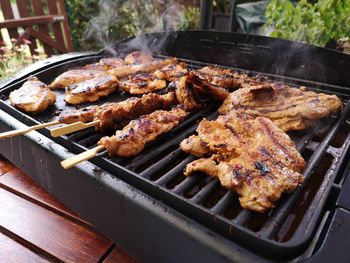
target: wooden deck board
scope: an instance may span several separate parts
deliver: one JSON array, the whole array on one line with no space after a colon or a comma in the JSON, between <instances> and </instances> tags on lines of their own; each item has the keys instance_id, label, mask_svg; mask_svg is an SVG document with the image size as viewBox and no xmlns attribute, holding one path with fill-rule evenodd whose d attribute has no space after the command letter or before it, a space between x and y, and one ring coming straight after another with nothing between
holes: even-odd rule
<instances>
[{"instance_id":1,"label":"wooden deck board","mask_svg":"<svg viewBox=\"0 0 350 263\"><path fill-rule=\"evenodd\" d=\"M137 262L123 250L105 237L94 230L92 226L87 223L39 186L27 175L25 174L6 160L0 159L0 262L101 262L118 262L132 263Z\"/></svg>"}]
</instances>

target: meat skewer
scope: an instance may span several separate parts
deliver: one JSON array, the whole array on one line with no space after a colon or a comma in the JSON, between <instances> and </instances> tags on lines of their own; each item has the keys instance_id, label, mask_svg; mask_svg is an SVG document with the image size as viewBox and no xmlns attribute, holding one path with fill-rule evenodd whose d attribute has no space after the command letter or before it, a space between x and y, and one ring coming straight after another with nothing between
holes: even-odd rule
<instances>
[{"instance_id":1,"label":"meat skewer","mask_svg":"<svg viewBox=\"0 0 350 263\"><path fill-rule=\"evenodd\" d=\"M177 100L174 92L171 92L161 95L154 93L145 94L141 98L133 97L121 102L107 103L101 106L93 106L74 111L67 114L63 114L59 116L59 122L69 124L69 125L51 130L51 136L56 137L90 127L97 126L97 129L102 130L106 130L108 129L115 130L119 128L127 122L144 114L148 114L156 110L163 109L167 109L171 106L177 104Z\"/></svg>"},{"instance_id":2,"label":"meat skewer","mask_svg":"<svg viewBox=\"0 0 350 263\"><path fill-rule=\"evenodd\" d=\"M61 162L63 168L67 169L83 161L94 157L100 151L107 148L108 154L112 157L118 156L127 157L135 156L143 150L146 144L157 139L159 136L168 132L177 126L188 114L188 113L180 107L176 107L169 111L158 110L148 115L145 115L136 120L132 120L129 124L122 129L117 131L114 136L101 138L99 142L98 141L99 146L68 159Z\"/></svg>"}]
</instances>

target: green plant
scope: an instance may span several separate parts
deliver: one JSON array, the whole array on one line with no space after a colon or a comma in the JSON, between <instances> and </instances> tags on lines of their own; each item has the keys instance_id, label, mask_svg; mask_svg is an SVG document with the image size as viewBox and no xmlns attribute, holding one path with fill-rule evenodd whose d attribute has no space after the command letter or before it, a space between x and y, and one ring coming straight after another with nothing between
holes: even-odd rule
<instances>
[{"instance_id":1,"label":"green plant","mask_svg":"<svg viewBox=\"0 0 350 263\"><path fill-rule=\"evenodd\" d=\"M116 41L135 35L140 32L145 32L172 29L179 29L183 30L190 29L197 29L199 24L199 8L189 7L185 7L178 4L169 6L160 1L145 0L147 1L135 0L126 1L118 0L103 0L99 1L89 0L68 0L67 3L68 10L72 25L71 24L74 45L76 50L96 50Z\"/></svg>"},{"instance_id":2,"label":"green plant","mask_svg":"<svg viewBox=\"0 0 350 263\"><path fill-rule=\"evenodd\" d=\"M29 51L29 45L31 45L31 42L27 40L24 40L24 43L20 45L14 45L18 41L15 39L11 39L11 44L3 43L0 48L2 52L0 55L0 80L11 76L20 70L24 68L33 63L45 58L46 56L43 50L36 50L37 54L31 55Z\"/></svg>"},{"instance_id":3,"label":"green plant","mask_svg":"<svg viewBox=\"0 0 350 263\"><path fill-rule=\"evenodd\" d=\"M270 34L273 37L283 38L312 44L318 46L324 46L332 40L338 41L342 38L350 37L350 0L320 0L310 4L307 0L300 0L295 6L290 0L272 0L267 7L265 15L266 15L267 21L266 26L272 26L273 29Z\"/></svg>"}]
</instances>

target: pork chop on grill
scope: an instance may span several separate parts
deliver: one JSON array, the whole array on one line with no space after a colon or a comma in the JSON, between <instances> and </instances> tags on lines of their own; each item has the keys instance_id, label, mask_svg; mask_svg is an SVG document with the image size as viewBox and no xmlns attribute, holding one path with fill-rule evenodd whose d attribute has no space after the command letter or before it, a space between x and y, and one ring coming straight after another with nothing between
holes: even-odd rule
<instances>
[{"instance_id":1,"label":"pork chop on grill","mask_svg":"<svg viewBox=\"0 0 350 263\"><path fill-rule=\"evenodd\" d=\"M186 66L186 64L182 62L183 63L174 64L170 64L166 66L161 69L155 71L154 74L157 78L165 80L169 82L175 81L177 79L185 75L187 71Z\"/></svg>"},{"instance_id":2,"label":"pork chop on grill","mask_svg":"<svg viewBox=\"0 0 350 263\"><path fill-rule=\"evenodd\" d=\"M56 78L49 86L50 89L63 89L67 86L74 83L80 82L86 80L91 79L99 75L104 74L104 71L93 69L87 69L82 68L78 69L75 69L69 70L63 73Z\"/></svg>"},{"instance_id":3,"label":"pork chop on grill","mask_svg":"<svg viewBox=\"0 0 350 263\"><path fill-rule=\"evenodd\" d=\"M83 81L66 86L66 92L65 101L70 104L79 104L87 102L94 102L99 100L100 98L105 97L114 92L115 92L118 87L118 81L116 77L109 75L102 75L94 78Z\"/></svg>"},{"instance_id":4,"label":"pork chop on grill","mask_svg":"<svg viewBox=\"0 0 350 263\"><path fill-rule=\"evenodd\" d=\"M133 120L126 126L122 130L118 130L114 136L110 137L104 137L97 143L103 146L107 149L109 156L113 157L117 156L126 157L135 156L143 150L146 144L157 139L161 135L168 132L178 125L188 114L187 112L180 107L176 107L169 111L158 110L148 115L141 116L138 120Z\"/></svg>"},{"instance_id":5,"label":"pork chop on grill","mask_svg":"<svg viewBox=\"0 0 350 263\"><path fill-rule=\"evenodd\" d=\"M270 120L264 117L255 118L242 112L233 112L227 115L219 116L215 121L202 120L197 129L198 135L192 136L182 142L180 148L186 152L191 153L201 158L188 164L184 173L188 176L198 171L206 173L211 176L218 178L222 186L237 193L241 196L239 200L243 208L259 212L264 212L273 207L284 192L293 192L303 181L302 172L306 163L293 143L287 135Z\"/></svg>"},{"instance_id":6,"label":"pork chop on grill","mask_svg":"<svg viewBox=\"0 0 350 263\"><path fill-rule=\"evenodd\" d=\"M298 130L302 130L312 125L314 121L324 118L341 110L343 105L340 99L335 95L331 95L309 91L305 87L297 88L293 88L282 84L266 81L264 82L259 81L250 83L243 85L246 86L230 94L218 111L222 114L226 114L233 110L242 109L253 115L266 117L270 119L279 127L285 131Z\"/></svg>"},{"instance_id":7,"label":"pork chop on grill","mask_svg":"<svg viewBox=\"0 0 350 263\"><path fill-rule=\"evenodd\" d=\"M36 77L31 77L27 78L29 79L24 83L22 87L18 89L11 92L9 96L10 104L26 112L35 114L45 110L51 105L55 103L56 99L55 93L50 90L47 85L40 81Z\"/></svg>"},{"instance_id":8,"label":"pork chop on grill","mask_svg":"<svg viewBox=\"0 0 350 263\"><path fill-rule=\"evenodd\" d=\"M103 71L118 67L126 65L123 59L115 57L110 57L108 58L103 58L97 63L85 65L82 69L96 70Z\"/></svg>"}]
</instances>

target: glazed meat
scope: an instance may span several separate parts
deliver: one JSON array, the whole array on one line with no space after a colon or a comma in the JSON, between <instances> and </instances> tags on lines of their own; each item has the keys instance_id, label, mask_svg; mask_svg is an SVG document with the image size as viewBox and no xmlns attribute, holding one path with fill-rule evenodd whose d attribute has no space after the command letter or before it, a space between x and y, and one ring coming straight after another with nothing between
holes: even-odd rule
<instances>
[{"instance_id":1,"label":"glazed meat","mask_svg":"<svg viewBox=\"0 0 350 263\"><path fill-rule=\"evenodd\" d=\"M177 80L175 86L176 84L175 91L178 102L183 105L184 108L188 111L192 110L201 106L197 103L194 95L194 91L188 80L188 76L184 76Z\"/></svg>"},{"instance_id":2,"label":"glazed meat","mask_svg":"<svg viewBox=\"0 0 350 263\"><path fill-rule=\"evenodd\" d=\"M311 91L307 91L305 87L297 88L292 88L286 85L269 82L263 82L257 81L256 83L252 82L245 87L234 92L225 100L219 111L222 114L226 114L233 110L243 109L248 113L258 116L266 117L270 119L279 127L284 131L301 130L310 126L314 121L331 115L341 110L343 106L339 98L334 95L329 95L322 93L316 93Z\"/></svg>"},{"instance_id":3,"label":"glazed meat","mask_svg":"<svg viewBox=\"0 0 350 263\"><path fill-rule=\"evenodd\" d=\"M206 81L209 83L214 86L219 87L230 90L234 90L242 87L242 83L246 82L244 81L249 81L250 79L247 74L235 72L231 70L218 67L211 66L207 66L197 71L192 72L196 75L201 79Z\"/></svg>"},{"instance_id":4,"label":"glazed meat","mask_svg":"<svg viewBox=\"0 0 350 263\"><path fill-rule=\"evenodd\" d=\"M178 63L176 58L171 58L169 59L152 61L141 64L131 65L127 65L116 68L114 68L108 71L109 73L110 74L115 76L119 78L139 73L151 73L158 69L160 69L170 64Z\"/></svg>"},{"instance_id":5,"label":"glazed meat","mask_svg":"<svg viewBox=\"0 0 350 263\"><path fill-rule=\"evenodd\" d=\"M140 73L138 74L129 76L128 80L120 82L120 88L126 92L132 94L144 94L163 89L167 86L167 84L165 80L159 79L152 74L148 73Z\"/></svg>"},{"instance_id":6,"label":"glazed meat","mask_svg":"<svg viewBox=\"0 0 350 263\"><path fill-rule=\"evenodd\" d=\"M170 111L158 110L148 115L145 115L136 120L133 120L126 126L122 130L118 130L114 136L101 138L98 144L104 146L107 150L110 156L113 157L117 156L126 157L135 156L143 150L146 144L157 139L161 135L168 132L178 125L188 114L188 113L178 106Z\"/></svg>"},{"instance_id":7,"label":"glazed meat","mask_svg":"<svg viewBox=\"0 0 350 263\"><path fill-rule=\"evenodd\" d=\"M115 130L131 120L139 117L144 114L148 114L156 110L163 109L167 109L176 104L177 102L174 92L170 92L163 95L159 95L154 93L144 94L141 98L133 97L121 102L109 103L104 104L101 106L93 106L73 111L74 112L64 113L59 116L59 122L68 124L80 121L85 123L95 120L100 120L98 129L104 130L111 129Z\"/></svg>"},{"instance_id":8,"label":"glazed meat","mask_svg":"<svg viewBox=\"0 0 350 263\"><path fill-rule=\"evenodd\" d=\"M145 63L150 62L153 60L154 60L152 56L152 55L148 54L150 53L140 51L136 51L127 55L124 60L125 62L125 64L133 65L136 64L141 64Z\"/></svg>"},{"instance_id":9,"label":"glazed meat","mask_svg":"<svg viewBox=\"0 0 350 263\"><path fill-rule=\"evenodd\" d=\"M23 85L22 87L18 89L11 92L9 96L10 104L24 111L35 114L45 110L51 105L55 103L56 99L55 93L50 90L47 85L40 81L35 77L30 77Z\"/></svg>"},{"instance_id":10,"label":"glazed meat","mask_svg":"<svg viewBox=\"0 0 350 263\"><path fill-rule=\"evenodd\" d=\"M157 78L165 80L169 82L173 81L185 75L187 71L185 63L181 63L177 64L170 64L161 69L155 71L154 74Z\"/></svg>"},{"instance_id":11,"label":"glazed meat","mask_svg":"<svg viewBox=\"0 0 350 263\"><path fill-rule=\"evenodd\" d=\"M65 101L70 104L79 104L87 102L94 102L99 100L100 98L105 97L114 92L115 92L118 87L118 80L114 76L106 75L103 75L90 79L80 82L72 84L66 87L66 92Z\"/></svg>"},{"instance_id":12,"label":"glazed meat","mask_svg":"<svg viewBox=\"0 0 350 263\"><path fill-rule=\"evenodd\" d=\"M306 163L288 136L269 119L262 117L255 118L242 112L235 112L228 115L220 116L215 121L201 120L197 130L198 134L185 139L179 147L186 152L191 153L201 158L188 164L184 173L188 176L199 171L218 178L223 187L236 192L240 195L240 203L243 208L259 212L264 212L273 207L280 198L282 193L294 191L303 181L302 172Z\"/></svg>"},{"instance_id":13,"label":"glazed meat","mask_svg":"<svg viewBox=\"0 0 350 263\"><path fill-rule=\"evenodd\" d=\"M91 79L99 75L103 74L103 71L94 69L74 69L67 71L58 76L49 86L49 88L54 89L63 89L67 86L74 83L80 82L86 80Z\"/></svg>"},{"instance_id":14,"label":"glazed meat","mask_svg":"<svg viewBox=\"0 0 350 263\"><path fill-rule=\"evenodd\" d=\"M108 58L103 58L97 63L85 65L82 69L95 70L103 71L108 70L114 68L120 67L125 65L124 60L120 58L115 57L112 57Z\"/></svg>"}]
</instances>

